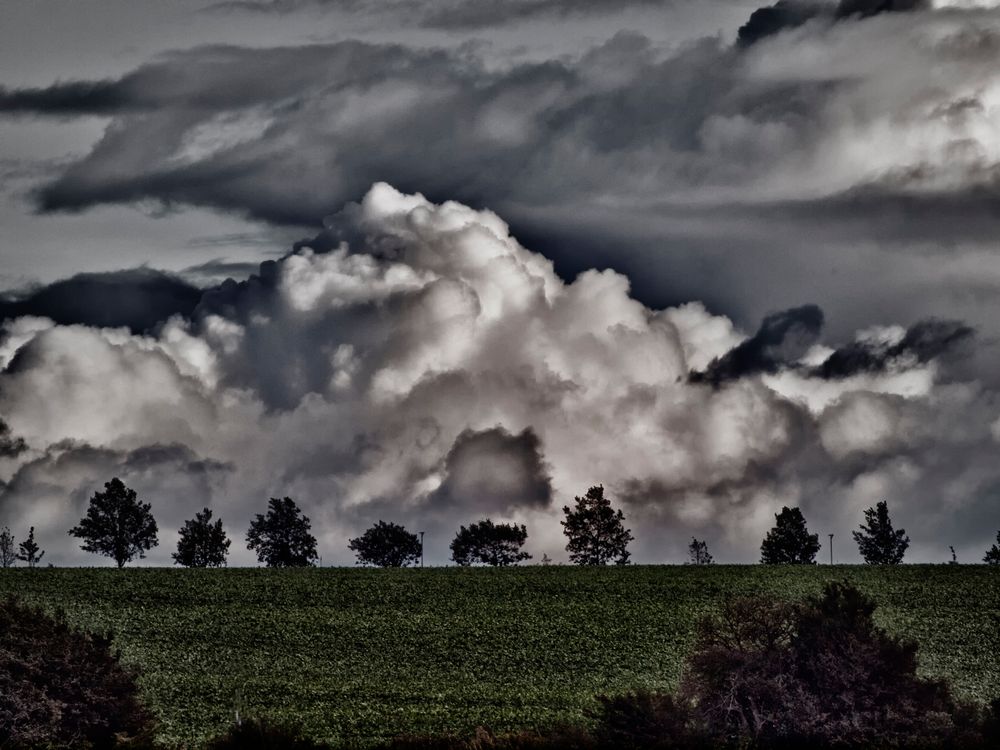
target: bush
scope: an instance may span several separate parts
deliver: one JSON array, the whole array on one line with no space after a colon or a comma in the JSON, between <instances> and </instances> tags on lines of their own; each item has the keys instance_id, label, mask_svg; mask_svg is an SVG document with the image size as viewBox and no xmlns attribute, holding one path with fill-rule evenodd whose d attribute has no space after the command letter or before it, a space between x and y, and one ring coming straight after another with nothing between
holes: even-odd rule
<instances>
[{"instance_id":1,"label":"bush","mask_svg":"<svg viewBox=\"0 0 1000 750\"><path fill-rule=\"evenodd\" d=\"M980 748L995 747L995 735L1000 725L1000 702L981 718L977 710L954 700L946 682L917 677L917 644L890 636L873 623L874 602L852 586L829 583L821 595L797 605L761 598L731 600L719 615L699 622L695 644L676 697L643 693L603 701L595 735L602 746L647 749L720 747L727 748Z\"/></svg>"},{"instance_id":2,"label":"bush","mask_svg":"<svg viewBox=\"0 0 1000 750\"><path fill-rule=\"evenodd\" d=\"M233 726L223 735L209 741L205 750L329 750L330 746L324 743L319 743L304 737L299 729L287 724L274 723L264 719L252 719Z\"/></svg>"},{"instance_id":3,"label":"bush","mask_svg":"<svg viewBox=\"0 0 1000 750\"><path fill-rule=\"evenodd\" d=\"M137 746L149 739L154 718L140 703L135 672L122 666L112 649L110 637L83 632L70 626L61 612L51 617L43 611L9 598L0 604L0 748L68 748L93 750Z\"/></svg>"}]
</instances>

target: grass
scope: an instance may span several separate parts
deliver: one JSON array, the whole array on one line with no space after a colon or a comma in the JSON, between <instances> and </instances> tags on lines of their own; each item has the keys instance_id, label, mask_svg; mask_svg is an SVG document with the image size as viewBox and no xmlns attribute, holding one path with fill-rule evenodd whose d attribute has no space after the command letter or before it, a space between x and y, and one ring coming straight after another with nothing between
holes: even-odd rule
<instances>
[{"instance_id":1,"label":"grass","mask_svg":"<svg viewBox=\"0 0 1000 750\"><path fill-rule=\"evenodd\" d=\"M880 625L920 641L922 673L950 678L960 696L982 702L1000 694L1000 571L982 566L900 566L896 567L633 566L621 568L530 567L506 570L449 568L414 570L308 569L303 570L11 569L0 571L0 594L15 593L32 602L65 609L71 620L89 628L112 631L126 661L141 666L143 691L162 722L157 739L166 746L196 746L231 723L237 709L245 716L268 716L300 722L309 735L341 744L365 744L400 733L449 730L466 732L481 724L500 731L582 720L595 695L639 688L672 688L677 682L695 621L729 595L768 592L793 599L818 591L827 579L848 579L876 598Z\"/></svg>"}]
</instances>

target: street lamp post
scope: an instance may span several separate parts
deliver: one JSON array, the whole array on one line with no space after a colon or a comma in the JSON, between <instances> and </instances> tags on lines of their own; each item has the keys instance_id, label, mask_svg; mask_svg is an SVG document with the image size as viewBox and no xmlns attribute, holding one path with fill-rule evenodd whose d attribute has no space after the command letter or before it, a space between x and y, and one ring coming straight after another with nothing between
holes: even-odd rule
<instances>
[{"instance_id":1,"label":"street lamp post","mask_svg":"<svg viewBox=\"0 0 1000 750\"><path fill-rule=\"evenodd\" d=\"M424 531L420 531L421 559L421 568L425 567L424 566Z\"/></svg>"},{"instance_id":2,"label":"street lamp post","mask_svg":"<svg viewBox=\"0 0 1000 750\"><path fill-rule=\"evenodd\" d=\"M830 533L829 536L830 559L830 564L833 565L833 553L832 542L834 537L834 533Z\"/></svg>"}]
</instances>

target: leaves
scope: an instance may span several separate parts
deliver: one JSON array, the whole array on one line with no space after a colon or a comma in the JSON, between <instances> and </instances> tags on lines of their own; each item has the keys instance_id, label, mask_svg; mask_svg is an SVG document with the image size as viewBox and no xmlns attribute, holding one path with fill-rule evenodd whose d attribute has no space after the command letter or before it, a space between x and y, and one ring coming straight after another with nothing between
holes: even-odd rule
<instances>
[{"instance_id":1,"label":"leaves","mask_svg":"<svg viewBox=\"0 0 1000 750\"><path fill-rule=\"evenodd\" d=\"M136 558L145 558L145 552L158 544L157 525L151 513L151 505L138 502L135 490L126 487L117 477L105 484L105 491L95 493L90 502L86 516L68 534L83 539L82 550L112 557L119 568Z\"/></svg>"},{"instance_id":2,"label":"leaves","mask_svg":"<svg viewBox=\"0 0 1000 750\"><path fill-rule=\"evenodd\" d=\"M313 565L318 556L316 538L310 533L311 525L310 519L304 515L292 499L287 497L282 499L270 498L267 515L257 514L248 531L246 539L248 549L256 551L259 561L270 567L303 567Z\"/></svg>"},{"instance_id":3,"label":"leaves","mask_svg":"<svg viewBox=\"0 0 1000 750\"><path fill-rule=\"evenodd\" d=\"M467 527L461 526L450 546L453 561L462 566L478 563L495 567L505 567L531 558L531 555L521 550L527 539L526 525L506 524L494 524L489 518Z\"/></svg>"},{"instance_id":4,"label":"leaves","mask_svg":"<svg viewBox=\"0 0 1000 750\"><path fill-rule=\"evenodd\" d=\"M223 528L222 520L218 519L213 525L212 521L212 511L206 507L202 512L196 513L196 519L188 520L180 530L177 551L171 555L176 563L188 567L225 567L230 542Z\"/></svg>"},{"instance_id":5,"label":"leaves","mask_svg":"<svg viewBox=\"0 0 1000 750\"><path fill-rule=\"evenodd\" d=\"M860 530L851 533L866 564L900 564L910 541L904 529L894 530L889 516L887 502L879 501L875 508L869 508L864 511L865 523L860 526ZM954 558L954 549L951 550Z\"/></svg>"},{"instance_id":6,"label":"leaves","mask_svg":"<svg viewBox=\"0 0 1000 750\"><path fill-rule=\"evenodd\" d=\"M356 553L358 564L381 567L405 567L419 562L422 554L421 543L416 534L409 532L402 526L391 522L387 523L380 520L359 537L350 540L348 547Z\"/></svg>"},{"instance_id":7,"label":"leaves","mask_svg":"<svg viewBox=\"0 0 1000 750\"><path fill-rule=\"evenodd\" d=\"M575 507L571 510L568 505L562 508L566 519L560 522L569 541L566 546L571 562L580 565L605 565L612 561L619 565L627 564L630 556L627 546L634 538L624 524L624 516L621 510L614 511L609 499L604 497L604 486L590 487L585 497L575 497Z\"/></svg>"},{"instance_id":8,"label":"leaves","mask_svg":"<svg viewBox=\"0 0 1000 750\"><path fill-rule=\"evenodd\" d=\"M783 507L780 513L776 514L776 525L767 534L761 545L761 563L766 564L810 564L815 562L815 557L820 548L817 534L809 534L804 517L799 508Z\"/></svg>"}]
</instances>

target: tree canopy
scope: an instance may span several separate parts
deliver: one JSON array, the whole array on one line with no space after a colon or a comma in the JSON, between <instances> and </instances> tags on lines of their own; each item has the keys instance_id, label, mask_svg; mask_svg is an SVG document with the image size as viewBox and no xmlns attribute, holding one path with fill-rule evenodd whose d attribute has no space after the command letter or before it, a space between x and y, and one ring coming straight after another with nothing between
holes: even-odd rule
<instances>
[{"instance_id":1,"label":"tree canopy","mask_svg":"<svg viewBox=\"0 0 1000 750\"><path fill-rule=\"evenodd\" d=\"M29 568L34 568L41 560L45 553L41 550L34 537L35 528L30 526L28 537L19 544L19 550L16 558L27 564Z\"/></svg>"},{"instance_id":2,"label":"tree canopy","mask_svg":"<svg viewBox=\"0 0 1000 750\"><path fill-rule=\"evenodd\" d=\"M468 526L461 526L450 546L453 561L462 566L467 566L476 563L492 566L509 566L532 557L521 549L527 540L526 526L506 523L494 524L492 520L486 519Z\"/></svg>"},{"instance_id":3,"label":"tree canopy","mask_svg":"<svg viewBox=\"0 0 1000 750\"><path fill-rule=\"evenodd\" d=\"M614 510L609 499L604 496L604 487L599 485L590 488L584 497L575 497L575 507L563 506L565 520L560 522L569 541L566 546L571 562L581 565L603 565L613 562L617 564L627 564L630 556L627 545L635 539L624 525L624 516L621 510Z\"/></svg>"},{"instance_id":4,"label":"tree canopy","mask_svg":"<svg viewBox=\"0 0 1000 750\"><path fill-rule=\"evenodd\" d=\"M799 508L783 507L780 513L775 515L776 524L767 534L761 545L761 562L765 564L810 564L815 562L815 557L820 548L817 534L809 534L804 517Z\"/></svg>"},{"instance_id":5,"label":"tree canopy","mask_svg":"<svg viewBox=\"0 0 1000 750\"><path fill-rule=\"evenodd\" d=\"M418 563L421 559L422 550L421 543L417 535L406 530L403 526L390 522L385 522L380 520L360 536L349 541L349 548L355 552L358 564L381 567L404 567Z\"/></svg>"},{"instance_id":6,"label":"tree canopy","mask_svg":"<svg viewBox=\"0 0 1000 750\"><path fill-rule=\"evenodd\" d=\"M984 557L984 563L992 565L1000 565L1000 531L997 531L997 541L986 553Z\"/></svg>"},{"instance_id":7,"label":"tree canopy","mask_svg":"<svg viewBox=\"0 0 1000 750\"><path fill-rule=\"evenodd\" d=\"M231 543L224 530L222 520L219 519L212 523L212 509L206 508L201 512L196 513L195 519L188 519L179 532L179 538L176 552L172 554L175 563L187 567L225 567L229 548Z\"/></svg>"},{"instance_id":8,"label":"tree canopy","mask_svg":"<svg viewBox=\"0 0 1000 750\"><path fill-rule=\"evenodd\" d=\"M702 540L698 540L693 537L688 549L690 564L700 565L711 564L714 562L713 558L708 549L707 542Z\"/></svg>"},{"instance_id":9,"label":"tree canopy","mask_svg":"<svg viewBox=\"0 0 1000 750\"><path fill-rule=\"evenodd\" d=\"M867 564L900 564L910 541L904 529L894 530L890 518L886 501L879 501L874 508L864 510L865 522L852 534L860 553Z\"/></svg>"},{"instance_id":10,"label":"tree canopy","mask_svg":"<svg viewBox=\"0 0 1000 750\"><path fill-rule=\"evenodd\" d=\"M6 568L12 566L16 560L15 541L13 536L9 528L5 527L0 531L0 567Z\"/></svg>"},{"instance_id":11,"label":"tree canopy","mask_svg":"<svg viewBox=\"0 0 1000 750\"><path fill-rule=\"evenodd\" d=\"M158 544L156 522L151 513L151 506L138 501L135 491L127 487L117 477L106 483L104 492L96 492L91 499L86 516L68 534L83 540L82 550L112 557L119 568L136 558L145 558L145 552Z\"/></svg>"},{"instance_id":12,"label":"tree canopy","mask_svg":"<svg viewBox=\"0 0 1000 750\"><path fill-rule=\"evenodd\" d=\"M311 566L317 558L317 542L314 536L310 533L311 525L310 519L304 515L292 499L287 497L282 499L270 498L266 515L258 514L250 526L246 536L247 548L256 552L259 561L270 567L300 567Z\"/></svg>"}]
</instances>

